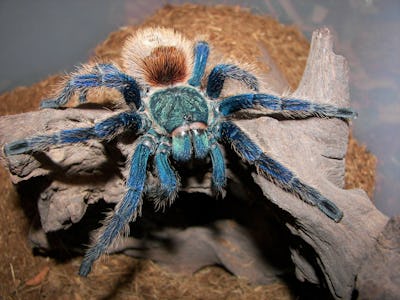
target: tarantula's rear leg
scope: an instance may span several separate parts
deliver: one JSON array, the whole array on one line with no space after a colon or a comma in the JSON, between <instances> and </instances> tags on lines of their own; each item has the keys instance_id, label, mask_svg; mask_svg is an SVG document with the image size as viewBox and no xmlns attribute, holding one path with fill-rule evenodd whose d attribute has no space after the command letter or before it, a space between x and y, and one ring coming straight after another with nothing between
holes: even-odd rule
<instances>
[{"instance_id":1,"label":"tarantula's rear leg","mask_svg":"<svg viewBox=\"0 0 400 300\"><path fill-rule=\"evenodd\" d=\"M87 92L90 88L99 87L103 87L114 88L121 92L123 95L125 102L130 106L137 109L141 106L140 88L137 82L133 78L126 74L121 72L117 67L111 64L98 64L93 67L91 71L85 74L73 75L67 82L59 95L54 99L43 100L41 103L41 108L57 108L66 104L74 94L75 92L79 92L80 96L79 98L80 102L85 102Z\"/></svg>"},{"instance_id":2,"label":"tarantula's rear leg","mask_svg":"<svg viewBox=\"0 0 400 300\"><path fill-rule=\"evenodd\" d=\"M280 97L268 94L243 94L234 96L223 99L220 104L219 110L224 116L228 116L236 112L244 109L255 108L259 106L284 114L294 117L305 117L309 116L326 117L353 118L357 116L357 113L350 108L341 108L326 104L315 103L305 100L300 99L280 98Z\"/></svg>"},{"instance_id":3,"label":"tarantula's rear leg","mask_svg":"<svg viewBox=\"0 0 400 300\"><path fill-rule=\"evenodd\" d=\"M223 122L221 125L221 138L228 143L231 144L235 151L246 161L251 164L255 165L258 171L284 189L297 195L308 204L315 205L327 216L337 222L339 222L343 216L343 214L336 205L325 197L313 187L309 186L302 182L289 170L283 165L269 157L243 132L237 126L230 122Z\"/></svg>"},{"instance_id":4,"label":"tarantula's rear leg","mask_svg":"<svg viewBox=\"0 0 400 300\"><path fill-rule=\"evenodd\" d=\"M135 112L131 111L121 113L99 122L92 127L78 128L63 130L53 134L47 135L40 135L27 138L11 142L4 146L4 152L6 156L16 155L36 151L41 151L47 149L50 145L69 144L83 142L92 139L110 139L125 130L130 129L136 132L140 130L146 130L147 124L141 116Z\"/></svg>"},{"instance_id":5,"label":"tarantula's rear leg","mask_svg":"<svg viewBox=\"0 0 400 300\"><path fill-rule=\"evenodd\" d=\"M101 229L93 244L86 253L80 267L79 274L82 276L87 276L90 272L93 264L108 248L118 236L120 234L124 231L129 221L135 218L139 208L140 208L140 203L146 177L147 166L149 157L154 153L154 142L145 135L137 146L134 153L130 164L131 166L129 176L126 183L127 191L122 201L117 204L113 213L108 219L104 228Z\"/></svg>"}]
</instances>

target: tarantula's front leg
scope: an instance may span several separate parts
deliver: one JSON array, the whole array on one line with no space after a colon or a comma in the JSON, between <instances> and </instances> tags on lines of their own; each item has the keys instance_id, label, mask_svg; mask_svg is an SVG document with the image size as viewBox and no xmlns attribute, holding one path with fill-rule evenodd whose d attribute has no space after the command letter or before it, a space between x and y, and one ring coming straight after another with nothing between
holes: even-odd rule
<instances>
[{"instance_id":1,"label":"tarantula's front leg","mask_svg":"<svg viewBox=\"0 0 400 300\"><path fill-rule=\"evenodd\" d=\"M122 93L125 101L129 106L133 106L138 109L141 105L140 87L133 78L126 74L121 72L117 67L111 64L97 64L92 69L92 71L85 74L80 74L72 76L67 82L61 92L56 99L50 99L42 101L41 108L57 108L66 104L77 90L80 94L79 102L85 102L88 89L96 87L103 87L114 88Z\"/></svg>"},{"instance_id":2,"label":"tarantula's front leg","mask_svg":"<svg viewBox=\"0 0 400 300\"><path fill-rule=\"evenodd\" d=\"M308 204L315 205L327 216L337 222L341 220L343 214L336 205L325 197L313 187L307 185L298 179L293 173L280 163L269 157L238 127L230 122L222 122L220 132L221 138L228 143L231 144L235 151L246 161L251 164L255 165L258 171L284 189L297 195Z\"/></svg>"},{"instance_id":3,"label":"tarantula's front leg","mask_svg":"<svg viewBox=\"0 0 400 300\"><path fill-rule=\"evenodd\" d=\"M215 99L219 97L223 87L226 78L234 79L245 84L249 88L257 92L259 88L258 81L256 77L250 73L242 69L235 65L229 64L219 64L214 67L211 72L208 79L206 92L209 97Z\"/></svg>"},{"instance_id":4,"label":"tarantula's front leg","mask_svg":"<svg viewBox=\"0 0 400 300\"><path fill-rule=\"evenodd\" d=\"M210 140L210 154L212 165L212 181L213 189L218 192L221 192L223 188L226 184L226 178L225 161L223 155L215 138L213 136Z\"/></svg>"},{"instance_id":5,"label":"tarantula's front leg","mask_svg":"<svg viewBox=\"0 0 400 300\"><path fill-rule=\"evenodd\" d=\"M90 272L93 264L108 248L118 236L119 234L123 232L129 221L135 218L138 211L146 177L147 166L149 157L154 151L154 143L148 136L144 136L141 141L137 146L134 153L130 164L131 166L129 176L126 183L127 191L122 201L118 203L113 213L108 219L104 228L99 233L93 244L86 253L80 267L79 274L82 276L87 276Z\"/></svg>"},{"instance_id":6,"label":"tarantula's front leg","mask_svg":"<svg viewBox=\"0 0 400 300\"><path fill-rule=\"evenodd\" d=\"M41 151L52 145L77 143L86 141L90 139L110 139L125 130L130 129L134 131L145 130L147 125L144 119L136 112L129 111L121 113L97 123L92 127L63 130L59 132L49 135L40 135L27 138L8 143L4 147L4 152L6 156L16 155L36 151Z\"/></svg>"},{"instance_id":7,"label":"tarantula's front leg","mask_svg":"<svg viewBox=\"0 0 400 300\"><path fill-rule=\"evenodd\" d=\"M170 164L169 158L171 150L169 145L165 143L160 143L158 147L154 158L156 169L160 184L160 189L162 194L161 196L169 200L170 204L174 199L178 190L179 182L175 172Z\"/></svg>"},{"instance_id":8,"label":"tarantula's front leg","mask_svg":"<svg viewBox=\"0 0 400 300\"><path fill-rule=\"evenodd\" d=\"M258 81L256 77L250 73L242 69L235 65L229 64L217 64L212 70L208 79L206 92L209 97L214 99L219 97L224 85L225 79L228 78L242 82L254 91L258 91ZM210 49L208 43L201 41L195 45L194 54L194 65L191 77L188 82L191 85L196 87L200 86L205 71Z\"/></svg>"},{"instance_id":9,"label":"tarantula's front leg","mask_svg":"<svg viewBox=\"0 0 400 300\"><path fill-rule=\"evenodd\" d=\"M357 113L350 108L341 108L326 104L314 103L306 100L298 99L280 98L280 97L268 94L242 94L223 99L219 106L219 110L224 116L228 116L236 112L244 109L255 108L259 106L284 114L294 117L305 117L309 116L326 117L353 118L357 116Z\"/></svg>"},{"instance_id":10,"label":"tarantula's front leg","mask_svg":"<svg viewBox=\"0 0 400 300\"><path fill-rule=\"evenodd\" d=\"M200 86L202 77L203 77L205 70L209 54L210 49L208 43L204 41L200 41L195 45L194 52L194 65L192 73L192 76L188 81L189 84L196 87Z\"/></svg>"}]
</instances>

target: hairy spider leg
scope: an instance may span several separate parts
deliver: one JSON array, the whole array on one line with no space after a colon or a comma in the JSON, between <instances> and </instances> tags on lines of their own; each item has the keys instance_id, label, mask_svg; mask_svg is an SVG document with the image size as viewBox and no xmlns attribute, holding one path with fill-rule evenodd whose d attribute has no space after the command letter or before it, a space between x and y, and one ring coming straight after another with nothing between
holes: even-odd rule
<instances>
[{"instance_id":1,"label":"hairy spider leg","mask_svg":"<svg viewBox=\"0 0 400 300\"><path fill-rule=\"evenodd\" d=\"M212 165L212 183L213 189L217 191L217 192L221 192L223 188L226 184L225 163L225 161L221 150L215 138L213 136L210 140L210 154Z\"/></svg>"},{"instance_id":2,"label":"hairy spider leg","mask_svg":"<svg viewBox=\"0 0 400 300\"><path fill-rule=\"evenodd\" d=\"M194 154L195 158L200 159L201 159L205 158L208 154L210 149L209 138L206 130L198 129L194 129L190 132L192 133L193 144Z\"/></svg>"},{"instance_id":3,"label":"hairy spider leg","mask_svg":"<svg viewBox=\"0 0 400 300\"><path fill-rule=\"evenodd\" d=\"M188 81L188 83L192 86L196 87L200 86L202 77L203 77L205 70L210 49L208 43L204 41L200 41L195 45L194 52L194 65L193 69L192 76Z\"/></svg>"},{"instance_id":4,"label":"hairy spider leg","mask_svg":"<svg viewBox=\"0 0 400 300\"><path fill-rule=\"evenodd\" d=\"M259 86L258 81L256 77L250 73L242 69L235 65L229 64L217 64L212 70L209 76L207 84L206 92L209 97L215 99L219 97L224 85L226 78L237 80L245 84L249 88L257 92L259 90Z\"/></svg>"},{"instance_id":5,"label":"hairy spider leg","mask_svg":"<svg viewBox=\"0 0 400 300\"><path fill-rule=\"evenodd\" d=\"M89 90L87 89L83 89L80 91L79 98L79 103L82 103L80 104L87 102L87 95ZM46 99L45 101L47 101Z\"/></svg>"},{"instance_id":6,"label":"hairy spider leg","mask_svg":"<svg viewBox=\"0 0 400 300\"><path fill-rule=\"evenodd\" d=\"M229 121L221 123L220 132L221 138L233 147L236 152L247 162L256 166L259 172L285 190L297 195L305 202L312 205L316 205L325 215L337 222L339 222L344 215L336 205L321 194L314 188L302 182L289 170L283 165L269 157L238 127Z\"/></svg>"},{"instance_id":7,"label":"hairy spider leg","mask_svg":"<svg viewBox=\"0 0 400 300\"><path fill-rule=\"evenodd\" d=\"M172 155L174 160L182 162L187 161L191 159L193 154L196 159L203 159L208 155L210 148L209 138L206 130L202 128L193 128L186 130L180 130L179 129L173 133L172 138ZM204 124L200 124L201 127L205 126ZM196 125L191 126L196 127Z\"/></svg>"},{"instance_id":8,"label":"hairy spider leg","mask_svg":"<svg viewBox=\"0 0 400 300\"><path fill-rule=\"evenodd\" d=\"M268 94L243 94L229 97L222 100L219 106L220 113L224 116L228 116L231 114L243 109L255 108L259 106L275 111L283 113L287 113L291 116L305 117L308 116L327 117L348 118L353 118L357 117L357 113L350 108L343 108L337 107L327 104L314 103L306 100L285 98L280 98L280 97Z\"/></svg>"},{"instance_id":9,"label":"hairy spider leg","mask_svg":"<svg viewBox=\"0 0 400 300\"><path fill-rule=\"evenodd\" d=\"M174 160L177 161L183 162L188 161L191 159L193 150L192 148L192 144L191 137L189 132L183 131L183 132L172 137L172 155Z\"/></svg>"},{"instance_id":10,"label":"hairy spider leg","mask_svg":"<svg viewBox=\"0 0 400 300\"><path fill-rule=\"evenodd\" d=\"M21 154L33 151L38 151L46 149L50 145L79 143L92 139L110 139L125 130L130 129L136 132L146 126L145 122L139 114L131 111L118 114L97 123L92 127L78 128L63 130L53 134L47 135L40 135L15 141L9 143L4 146L4 152L6 156Z\"/></svg>"},{"instance_id":11,"label":"hairy spider leg","mask_svg":"<svg viewBox=\"0 0 400 300\"><path fill-rule=\"evenodd\" d=\"M160 143L159 147L158 147L154 158L156 169L160 184L160 188L163 196L169 199L173 200L178 190L179 184L177 177L175 172L171 166L169 160L170 153L171 151L170 146L164 143Z\"/></svg>"},{"instance_id":12,"label":"hairy spider leg","mask_svg":"<svg viewBox=\"0 0 400 300\"><path fill-rule=\"evenodd\" d=\"M226 78L234 79L242 82L251 89L258 92L259 87L257 77L235 65L229 64L219 64L213 68L208 79L206 93L211 98L218 98L222 90ZM197 87L201 85L201 80L204 75L209 54L210 51L208 43L201 41L196 44L194 51L195 59L194 63L193 74L188 83L193 86Z\"/></svg>"},{"instance_id":13,"label":"hairy spider leg","mask_svg":"<svg viewBox=\"0 0 400 300\"><path fill-rule=\"evenodd\" d=\"M129 176L126 183L127 191L122 201L118 203L113 213L109 218L104 228L102 228L92 247L87 251L82 262L79 270L79 274L86 277L90 272L93 264L108 248L117 237L122 232L129 221L135 218L140 202L146 178L146 171L149 157L154 151L154 146L153 141L146 136L144 136L136 148L130 164L131 166Z\"/></svg>"},{"instance_id":14,"label":"hairy spider leg","mask_svg":"<svg viewBox=\"0 0 400 300\"><path fill-rule=\"evenodd\" d=\"M103 87L114 88L121 92L125 101L129 106L138 109L141 105L140 87L137 82L130 76L122 72L115 66L111 64L97 64L93 69L92 73L76 75L72 76L66 84L61 92L56 99L42 100L40 107L43 108L57 108L66 104L74 94L76 91L80 91L79 100L81 103L86 101L86 96L88 89L96 87Z\"/></svg>"}]
</instances>

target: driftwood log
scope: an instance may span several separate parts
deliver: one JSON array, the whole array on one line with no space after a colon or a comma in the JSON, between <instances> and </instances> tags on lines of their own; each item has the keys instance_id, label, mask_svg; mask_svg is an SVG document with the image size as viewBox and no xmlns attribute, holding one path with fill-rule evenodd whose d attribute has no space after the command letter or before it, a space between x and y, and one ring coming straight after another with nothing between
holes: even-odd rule
<instances>
[{"instance_id":1,"label":"driftwood log","mask_svg":"<svg viewBox=\"0 0 400 300\"><path fill-rule=\"evenodd\" d=\"M298 279L327 287L335 299L350 299L356 291L366 299L385 295L387 299L399 293L394 265L399 263L399 219L395 218L388 223L388 218L377 210L362 190L344 190L344 163L349 131L348 123L337 119L278 120L265 115L249 121L244 118L236 123L267 152L288 166L305 182L317 188L343 210L345 216L340 223L333 222L318 210L279 188L243 164L227 149L226 154L229 182L225 199L212 200L208 169L202 169L197 173L182 171L183 191L174 205L165 212L154 212L150 201L144 201L143 214L132 226L131 235L114 244L110 252L123 252L129 255L151 258L174 270L193 272L207 265L220 264L237 276L244 276L255 283L269 283L293 267ZM32 227L30 238L35 247L48 250L66 248L81 251L90 233L113 205L122 198L127 170L124 159L133 151L135 138L126 134L107 144L95 141L84 144L51 148L47 152L5 158L2 152L0 159L10 171L14 183L19 185L21 193L37 201L40 221ZM349 106L347 61L332 52L332 37L327 28L314 32L306 69L299 87L291 96L339 106ZM95 122L116 113L98 106L87 106L73 109L45 110L0 118L0 145L35 134L91 125ZM282 92L282 78L277 75L269 81L277 84L268 87L268 91ZM379 294L366 293L371 287L371 282L388 288ZM146 198L151 199L154 181L149 171ZM381 270L380 276L375 276L376 270Z\"/></svg>"}]
</instances>

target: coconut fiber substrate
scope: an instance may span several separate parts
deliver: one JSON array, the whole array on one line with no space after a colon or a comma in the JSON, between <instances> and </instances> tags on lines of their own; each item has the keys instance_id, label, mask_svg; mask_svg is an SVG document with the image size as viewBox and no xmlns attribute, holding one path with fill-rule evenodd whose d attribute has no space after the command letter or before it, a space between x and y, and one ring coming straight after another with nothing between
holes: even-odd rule
<instances>
[{"instance_id":1,"label":"coconut fiber substrate","mask_svg":"<svg viewBox=\"0 0 400 300\"><path fill-rule=\"evenodd\" d=\"M83 279L76 274L82 257L68 258L59 258L56 253L49 257L33 253L27 239L30 224L35 216L32 212L35 204L23 203L19 198L6 170L0 167L1 192L0 209L2 213L0 239L0 299L170 299L295 299L302 293L292 280L283 280L273 284L264 286L251 285L244 279L238 279L219 267L208 267L190 276L167 272L153 262L135 259L121 255L112 255L98 263L96 274ZM212 46L228 59L246 61L255 63L265 72L270 72L270 66L264 61L259 61L262 54L259 49L266 48L274 64L285 77L292 91L298 85L305 66L309 48L309 44L305 37L294 27L282 25L275 20L265 16L254 15L240 7L185 5L181 6L167 6L157 12L138 26L125 27L113 33L95 49L95 54L92 58L100 61L119 60L121 47L126 38L139 27L154 26L173 27L191 39L200 34L205 36ZM62 77L57 74L29 87L19 87L0 96L0 115L21 113L38 109L41 100L48 97ZM350 137L348 152L346 159L346 188L361 188L367 191L370 197L373 195L376 159L354 140ZM248 47L255 44L261 47Z\"/></svg>"}]
</instances>

